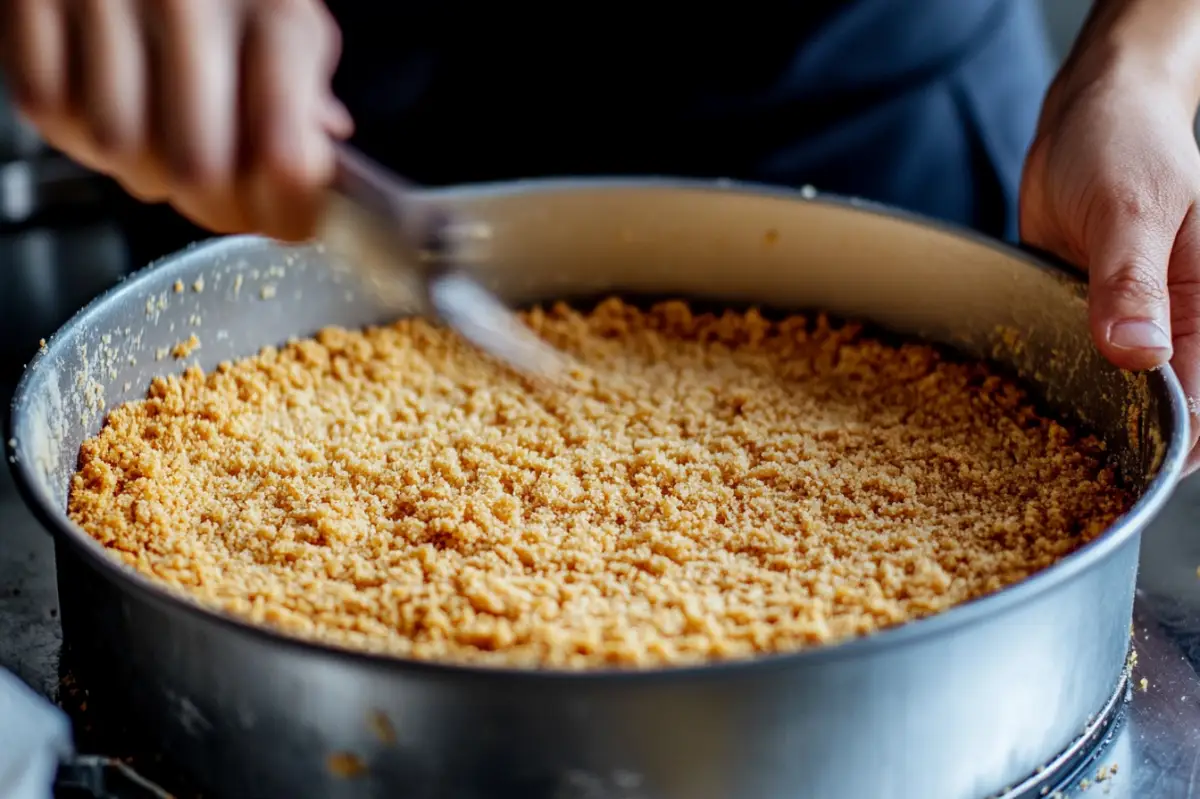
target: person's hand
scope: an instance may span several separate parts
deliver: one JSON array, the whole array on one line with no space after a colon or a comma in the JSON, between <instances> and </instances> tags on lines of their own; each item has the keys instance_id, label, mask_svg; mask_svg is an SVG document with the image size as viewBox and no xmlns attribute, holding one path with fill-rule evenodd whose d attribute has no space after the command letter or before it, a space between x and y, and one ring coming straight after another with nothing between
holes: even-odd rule
<instances>
[{"instance_id":1,"label":"person's hand","mask_svg":"<svg viewBox=\"0 0 1200 799\"><path fill-rule=\"evenodd\" d=\"M218 233L255 232L295 241L311 235L321 191L332 171L332 139L350 135L350 115L331 93L330 80L340 53L340 33L321 0L0 0L0 52L8 85L19 110L51 145L91 168L114 178L137 198L152 202L166 201L197 223Z\"/></svg>"},{"instance_id":2,"label":"person's hand","mask_svg":"<svg viewBox=\"0 0 1200 799\"><path fill-rule=\"evenodd\" d=\"M1200 410L1200 154L1193 131L1194 99L1148 61L1141 65L1129 59L1099 66L1081 50L1056 81L1044 106L1039 132L1027 161L1021 195L1021 236L1027 243L1051 252L1088 270L1091 331L1100 351L1119 367L1140 371L1170 362L1184 387L1192 414L1191 443L1196 443ZM1189 471L1200 465L1200 450L1193 449Z\"/></svg>"}]
</instances>

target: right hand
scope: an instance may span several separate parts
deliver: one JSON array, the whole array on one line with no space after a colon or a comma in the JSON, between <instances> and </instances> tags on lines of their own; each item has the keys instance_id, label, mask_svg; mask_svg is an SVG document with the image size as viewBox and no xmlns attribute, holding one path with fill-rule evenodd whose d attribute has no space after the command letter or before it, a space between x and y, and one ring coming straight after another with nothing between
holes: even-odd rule
<instances>
[{"instance_id":1,"label":"right hand","mask_svg":"<svg viewBox=\"0 0 1200 799\"><path fill-rule=\"evenodd\" d=\"M196 223L219 233L257 232L290 242L310 237L333 166L333 140L350 136L353 121L332 92L330 82L340 54L340 32L321 0L0 0L0 55L16 106L50 145L92 169L116 179L129 193L146 202L168 202Z\"/></svg>"}]
</instances>

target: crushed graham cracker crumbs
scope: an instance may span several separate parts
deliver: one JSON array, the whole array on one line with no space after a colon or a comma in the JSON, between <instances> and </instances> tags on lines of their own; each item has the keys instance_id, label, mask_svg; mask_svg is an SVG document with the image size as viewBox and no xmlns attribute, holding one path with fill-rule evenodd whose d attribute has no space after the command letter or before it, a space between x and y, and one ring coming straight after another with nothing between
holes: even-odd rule
<instances>
[{"instance_id":1,"label":"crushed graham cracker crumbs","mask_svg":"<svg viewBox=\"0 0 1200 799\"><path fill-rule=\"evenodd\" d=\"M360 776L366 772L366 766L362 759L355 754L343 752L330 755L327 761L327 768L333 776L345 779L350 779Z\"/></svg>"},{"instance_id":2,"label":"crushed graham cracker crumbs","mask_svg":"<svg viewBox=\"0 0 1200 799\"><path fill-rule=\"evenodd\" d=\"M198 367L153 382L147 399L115 408L100 435L84 443L68 506L71 517L124 563L209 607L307 639L413 658L530 667L652 667L798 650L875 632L993 592L1045 568L1101 533L1129 504L1094 438L1081 438L1036 412L1021 389L978 364L955 362L919 342L892 346L824 318L769 321L754 311L703 315L676 301L644 311L611 299L586 314L561 305L524 314L535 331L579 361L574 387L536 386L494 364L449 332L417 318L357 333L333 328L204 374Z\"/></svg>"},{"instance_id":3,"label":"crushed graham cracker crumbs","mask_svg":"<svg viewBox=\"0 0 1200 799\"><path fill-rule=\"evenodd\" d=\"M389 746L396 744L397 737L395 729L387 715L378 711L372 713L369 720L369 725L375 736L382 744Z\"/></svg>"},{"instance_id":4,"label":"crushed graham cracker crumbs","mask_svg":"<svg viewBox=\"0 0 1200 799\"><path fill-rule=\"evenodd\" d=\"M175 344L171 351L171 355L176 359L184 359L200 348L201 343L198 337L193 333L186 339Z\"/></svg>"}]
</instances>

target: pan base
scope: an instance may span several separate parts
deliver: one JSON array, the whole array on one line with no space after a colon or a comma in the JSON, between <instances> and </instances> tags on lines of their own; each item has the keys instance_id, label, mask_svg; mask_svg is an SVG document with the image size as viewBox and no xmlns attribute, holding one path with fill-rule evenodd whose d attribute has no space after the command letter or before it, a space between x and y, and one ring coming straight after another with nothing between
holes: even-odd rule
<instances>
[{"instance_id":1,"label":"pan base","mask_svg":"<svg viewBox=\"0 0 1200 799\"><path fill-rule=\"evenodd\" d=\"M1016 786L998 795L993 799L1066 799L1116 775L1118 766L1106 764L1104 758L1126 721L1132 697L1130 673L1128 668L1122 672L1118 685L1102 710L1078 739L1041 769Z\"/></svg>"}]
</instances>

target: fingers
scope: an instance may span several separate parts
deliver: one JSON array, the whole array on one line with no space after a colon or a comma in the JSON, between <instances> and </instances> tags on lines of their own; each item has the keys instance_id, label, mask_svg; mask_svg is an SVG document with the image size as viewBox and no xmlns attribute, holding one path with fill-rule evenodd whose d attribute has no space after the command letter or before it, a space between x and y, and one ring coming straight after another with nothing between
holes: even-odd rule
<instances>
[{"instance_id":1,"label":"fingers","mask_svg":"<svg viewBox=\"0 0 1200 799\"><path fill-rule=\"evenodd\" d=\"M64 12L60 0L8 0L4 54L6 68L14 101L21 111L35 121L66 110L69 96L66 29Z\"/></svg>"},{"instance_id":2,"label":"fingers","mask_svg":"<svg viewBox=\"0 0 1200 799\"><path fill-rule=\"evenodd\" d=\"M299 241L311 236L321 200L321 192L333 172L333 153L330 135L346 130L348 116L341 118L340 104L332 106L329 83L340 46L335 28L318 6L299 2L275 3L270 14L260 13L251 18L246 40L243 106L252 167L248 192L255 220L266 234L288 241Z\"/></svg>"},{"instance_id":3,"label":"fingers","mask_svg":"<svg viewBox=\"0 0 1200 799\"><path fill-rule=\"evenodd\" d=\"M96 153L97 169L116 178L132 195L146 202L159 202L169 197L169 185L165 167L155 152L150 117L152 107L149 62L137 0L74 0L79 16L78 31L79 58L81 62L81 122Z\"/></svg>"},{"instance_id":4,"label":"fingers","mask_svg":"<svg viewBox=\"0 0 1200 799\"><path fill-rule=\"evenodd\" d=\"M1190 444L1194 447L1200 435L1200 207L1193 205L1185 218L1176 238L1169 269L1170 298L1172 329L1174 336L1174 355L1171 364L1182 385L1187 398L1192 422ZM1187 467L1189 473L1200 467L1200 452L1192 450Z\"/></svg>"},{"instance_id":5,"label":"fingers","mask_svg":"<svg viewBox=\"0 0 1200 799\"><path fill-rule=\"evenodd\" d=\"M83 115L98 149L105 154L127 160L148 144L145 134L147 111L146 57L134 0L77 0L82 18L79 26Z\"/></svg>"},{"instance_id":6,"label":"fingers","mask_svg":"<svg viewBox=\"0 0 1200 799\"><path fill-rule=\"evenodd\" d=\"M330 83L340 52L339 30L322 2L313 0L0 0L0 54L15 101L49 143L91 168L114 177L139 199L168 200L192 220L217 232L256 231L295 241L310 235L322 191L332 172L332 139L349 136L354 126L344 106L332 95Z\"/></svg>"},{"instance_id":7,"label":"fingers","mask_svg":"<svg viewBox=\"0 0 1200 799\"><path fill-rule=\"evenodd\" d=\"M158 14L146 19L157 24L149 41L155 56L155 106L157 110L156 131L170 176L172 198L184 212L215 232L241 231L246 224L237 195L236 176L238 164L238 91L242 22L241 4L187 0L142 0Z\"/></svg>"},{"instance_id":8,"label":"fingers","mask_svg":"<svg viewBox=\"0 0 1200 799\"><path fill-rule=\"evenodd\" d=\"M1153 368L1169 361L1173 350L1170 305L1166 279L1173 245L1185 211L1175 212L1171 204L1129 199L1109 201L1094 225L1087 241L1091 323L1093 336L1099 348L1116 366L1134 370Z\"/></svg>"}]
</instances>

